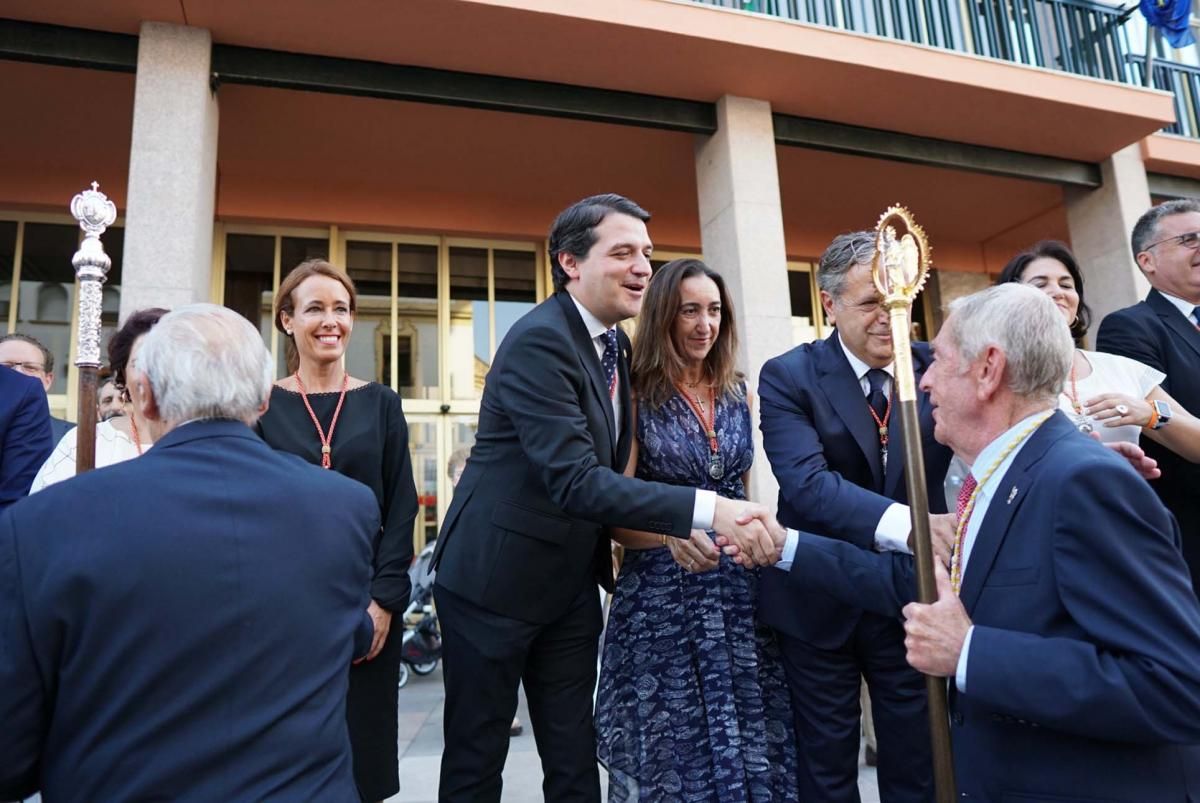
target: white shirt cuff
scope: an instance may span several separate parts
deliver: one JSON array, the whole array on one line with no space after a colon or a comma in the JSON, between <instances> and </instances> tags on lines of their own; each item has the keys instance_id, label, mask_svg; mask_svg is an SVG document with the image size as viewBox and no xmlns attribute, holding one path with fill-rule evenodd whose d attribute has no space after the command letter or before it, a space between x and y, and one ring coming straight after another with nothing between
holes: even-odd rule
<instances>
[{"instance_id":1,"label":"white shirt cuff","mask_svg":"<svg viewBox=\"0 0 1200 803\"><path fill-rule=\"evenodd\" d=\"M875 546L879 552L892 551L912 554L908 544L908 538L911 531L911 520L910 509L905 505L893 502L885 511L878 522L875 534Z\"/></svg>"},{"instance_id":2,"label":"white shirt cuff","mask_svg":"<svg viewBox=\"0 0 1200 803\"><path fill-rule=\"evenodd\" d=\"M964 640L956 668L955 681L959 693L966 693L966 677L969 649L975 625L971 625Z\"/></svg>"},{"instance_id":3,"label":"white shirt cuff","mask_svg":"<svg viewBox=\"0 0 1200 803\"><path fill-rule=\"evenodd\" d=\"M697 489L695 495L692 525L692 529L709 530L713 527L717 495L714 491Z\"/></svg>"},{"instance_id":4,"label":"white shirt cuff","mask_svg":"<svg viewBox=\"0 0 1200 803\"><path fill-rule=\"evenodd\" d=\"M786 528L786 539L782 551L782 555L780 560L774 564L775 567L785 571L790 570L798 545L798 531L791 528Z\"/></svg>"}]
</instances>

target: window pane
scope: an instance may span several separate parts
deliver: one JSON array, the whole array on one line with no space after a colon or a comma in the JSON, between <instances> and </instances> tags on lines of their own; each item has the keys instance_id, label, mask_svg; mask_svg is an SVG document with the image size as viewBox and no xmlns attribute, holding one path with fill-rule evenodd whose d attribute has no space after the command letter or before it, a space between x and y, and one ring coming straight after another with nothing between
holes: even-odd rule
<instances>
[{"instance_id":1,"label":"window pane","mask_svg":"<svg viewBox=\"0 0 1200 803\"><path fill-rule=\"evenodd\" d=\"M108 228L102 236L103 245L112 262L111 266L102 289L102 314L101 359L103 363L108 364L107 347L109 341L118 328L118 318L120 308L124 234L123 228Z\"/></svg>"},{"instance_id":2,"label":"window pane","mask_svg":"<svg viewBox=\"0 0 1200 803\"><path fill-rule=\"evenodd\" d=\"M816 340L818 336L814 314L817 302L813 295L811 273L806 270L789 270L787 275L790 299L793 343L798 345Z\"/></svg>"},{"instance_id":3,"label":"window pane","mask_svg":"<svg viewBox=\"0 0 1200 803\"><path fill-rule=\"evenodd\" d=\"M483 382L491 359L488 305L488 249L452 247L450 251L450 331L449 352L451 397L455 399L473 399L481 397Z\"/></svg>"},{"instance_id":4,"label":"window pane","mask_svg":"<svg viewBox=\"0 0 1200 803\"><path fill-rule=\"evenodd\" d=\"M26 223L20 281L16 331L32 336L44 344L54 356L55 378L50 393L66 393L66 367L70 350L70 334L75 305L75 278L71 259L77 247L80 230L76 225Z\"/></svg>"},{"instance_id":5,"label":"window pane","mask_svg":"<svg viewBox=\"0 0 1200 803\"><path fill-rule=\"evenodd\" d=\"M437 424L410 419L408 423L409 441L415 483L418 495L419 509L416 527L416 533L423 533L426 544L437 538L438 497L438 478L444 467L439 465L437 451Z\"/></svg>"},{"instance_id":6,"label":"window pane","mask_svg":"<svg viewBox=\"0 0 1200 803\"><path fill-rule=\"evenodd\" d=\"M401 395L406 398L435 399L440 398L438 317L437 312L438 250L437 246L401 243L397 245L398 261L398 385Z\"/></svg>"},{"instance_id":7,"label":"window pane","mask_svg":"<svg viewBox=\"0 0 1200 803\"><path fill-rule=\"evenodd\" d=\"M494 254L496 342L497 349L511 327L524 315L536 305L536 261L534 252L496 250ZM491 355L487 355L486 359L490 366Z\"/></svg>"},{"instance_id":8,"label":"window pane","mask_svg":"<svg viewBox=\"0 0 1200 803\"><path fill-rule=\"evenodd\" d=\"M392 256L393 244L385 242L352 241L347 243L347 271L355 282L358 296L354 330L346 351L346 367L352 376L390 385L390 319Z\"/></svg>"},{"instance_id":9,"label":"window pane","mask_svg":"<svg viewBox=\"0 0 1200 803\"><path fill-rule=\"evenodd\" d=\"M12 292L12 285L17 227L17 223L13 221L0 221L0 334L8 334L8 321Z\"/></svg>"},{"instance_id":10,"label":"window pane","mask_svg":"<svg viewBox=\"0 0 1200 803\"><path fill-rule=\"evenodd\" d=\"M275 237L271 235L228 234L226 238L226 259L224 289L224 305L242 315L259 329L268 348L271 344L274 263ZM276 376L281 376L286 372L283 343L281 339Z\"/></svg>"}]
</instances>

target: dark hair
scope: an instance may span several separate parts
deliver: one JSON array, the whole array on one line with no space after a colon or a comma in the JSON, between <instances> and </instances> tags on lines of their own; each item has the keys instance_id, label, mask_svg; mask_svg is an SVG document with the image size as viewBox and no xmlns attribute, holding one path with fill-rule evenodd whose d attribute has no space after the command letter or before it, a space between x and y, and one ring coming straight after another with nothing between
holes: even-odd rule
<instances>
[{"instance_id":1,"label":"dark hair","mask_svg":"<svg viewBox=\"0 0 1200 803\"><path fill-rule=\"evenodd\" d=\"M570 279L559 263L559 254L568 253L579 259L584 259L597 240L594 230L611 212L625 214L645 222L649 221L651 215L634 202L618 194L608 193L584 198L559 213L552 226L549 235L549 248L553 286L556 291L564 290Z\"/></svg>"},{"instance_id":2,"label":"dark hair","mask_svg":"<svg viewBox=\"0 0 1200 803\"><path fill-rule=\"evenodd\" d=\"M0 343L11 341L19 341L27 343L34 346L40 350L43 356L43 369L44 373L49 374L53 373L54 367L54 357L51 351L47 347L34 337L20 333L12 333L0 337Z\"/></svg>"},{"instance_id":3,"label":"dark hair","mask_svg":"<svg viewBox=\"0 0 1200 803\"><path fill-rule=\"evenodd\" d=\"M733 304L722 277L700 260L688 258L671 261L659 268L650 280L638 320L631 367L631 385L640 400L645 400L652 409L657 409L675 394L677 384L682 380L685 361L677 349L672 335L673 325L680 308L680 286L685 279L698 276L708 277L717 287L722 307L721 323L717 338L705 359L705 366L719 397L731 396L740 398L743 375L735 367L738 338Z\"/></svg>"},{"instance_id":4,"label":"dark hair","mask_svg":"<svg viewBox=\"0 0 1200 803\"><path fill-rule=\"evenodd\" d=\"M126 370L132 346L137 339L151 330L168 311L167 309L155 307L136 311L129 316L121 327L109 340L107 350L113 380L118 388L124 391L126 387Z\"/></svg>"},{"instance_id":5,"label":"dark hair","mask_svg":"<svg viewBox=\"0 0 1200 803\"><path fill-rule=\"evenodd\" d=\"M1020 253L1011 259L1002 270L995 284L1021 282L1023 273L1030 263L1039 258L1053 259L1063 264L1071 276L1079 299L1079 304L1075 320L1069 325L1072 338L1079 342L1086 334L1091 322L1091 311L1084 299L1084 283L1082 273L1074 256L1070 250L1064 243L1054 240L1045 240Z\"/></svg>"},{"instance_id":6,"label":"dark hair","mask_svg":"<svg viewBox=\"0 0 1200 803\"><path fill-rule=\"evenodd\" d=\"M299 360L293 335L286 330L282 322L282 313L286 312L291 317L295 316L293 294L296 288L307 279L316 276L324 276L339 281L348 292L351 315L357 311L357 294L354 282L348 275L324 259L312 259L301 263L291 270L281 282L274 300L274 324L276 329L286 337L285 354L287 368L290 374L298 370Z\"/></svg>"},{"instance_id":7,"label":"dark hair","mask_svg":"<svg viewBox=\"0 0 1200 803\"><path fill-rule=\"evenodd\" d=\"M1146 250L1157 238L1157 230L1159 222L1165 217L1194 212L1200 212L1200 201L1189 199L1175 199L1152 207L1139 218L1134 227L1131 236L1131 248L1135 261L1138 255Z\"/></svg>"}]
</instances>

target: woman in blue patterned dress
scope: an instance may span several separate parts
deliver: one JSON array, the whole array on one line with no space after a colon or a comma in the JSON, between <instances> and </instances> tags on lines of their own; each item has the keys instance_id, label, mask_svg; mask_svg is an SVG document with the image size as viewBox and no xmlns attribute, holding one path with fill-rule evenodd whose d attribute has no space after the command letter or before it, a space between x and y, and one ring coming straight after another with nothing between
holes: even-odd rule
<instances>
[{"instance_id":1,"label":"woman in blue patterned dress","mask_svg":"<svg viewBox=\"0 0 1200 803\"><path fill-rule=\"evenodd\" d=\"M605 634L596 713L598 756L609 772L609 803L665 801L695 803L760 803L797 800L796 753L789 696L777 648L769 631L756 623L757 570L743 568L715 548L712 533L696 530L687 540L619 529L614 536L625 548ZM750 399L743 378L734 366L737 345L733 309L721 277L697 259L672 261L658 270L649 285L637 329L632 366L637 438L627 471L640 478L713 490L723 497L744 499L753 453Z\"/></svg>"}]
</instances>

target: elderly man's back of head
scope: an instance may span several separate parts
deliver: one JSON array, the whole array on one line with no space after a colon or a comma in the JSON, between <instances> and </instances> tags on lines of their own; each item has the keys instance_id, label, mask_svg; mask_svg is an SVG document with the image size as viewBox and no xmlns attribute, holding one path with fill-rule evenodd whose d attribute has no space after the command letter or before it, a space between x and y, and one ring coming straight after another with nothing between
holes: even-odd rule
<instances>
[{"instance_id":1,"label":"elderly man's back of head","mask_svg":"<svg viewBox=\"0 0 1200 803\"><path fill-rule=\"evenodd\" d=\"M244 317L223 306L201 303L177 308L163 317L155 328L145 335L138 354L138 369L145 377L155 403L154 417L167 429L187 421L202 419L232 419L251 425L261 415L270 393L274 366L260 334Z\"/></svg>"},{"instance_id":2,"label":"elderly man's back of head","mask_svg":"<svg viewBox=\"0 0 1200 803\"><path fill-rule=\"evenodd\" d=\"M164 433L143 456L54 485L0 513L0 686L0 800L20 799L40 789L48 799L67 801L155 799L208 801L242 799L357 800L345 715L348 666L370 646L369 595L372 538L379 529L379 505L367 487L269 448L250 427L265 402L271 383L271 363L257 331L239 315L211 304L173 310L143 340L135 371L142 402Z\"/></svg>"}]
</instances>

